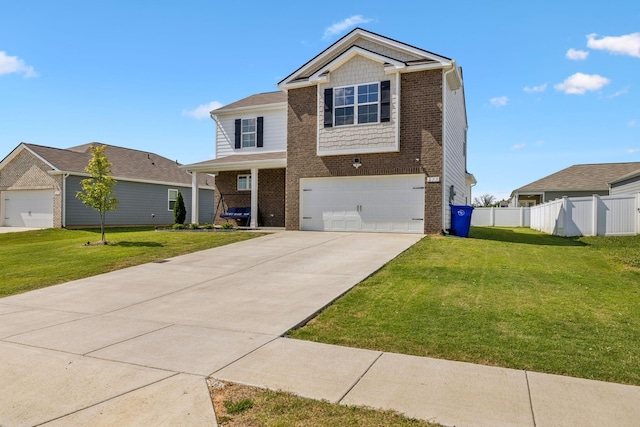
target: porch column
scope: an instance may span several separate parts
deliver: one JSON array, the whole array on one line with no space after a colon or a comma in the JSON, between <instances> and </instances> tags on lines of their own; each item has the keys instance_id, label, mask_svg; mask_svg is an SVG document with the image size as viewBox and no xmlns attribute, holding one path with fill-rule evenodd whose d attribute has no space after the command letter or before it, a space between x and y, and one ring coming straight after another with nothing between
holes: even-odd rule
<instances>
[{"instance_id":1,"label":"porch column","mask_svg":"<svg viewBox=\"0 0 640 427\"><path fill-rule=\"evenodd\" d=\"M250 228L257 228L258 206L258 168L251 168L251 207Z\"/></svg>"},{"instance_id":2,"label":"porch column","mask_svg":"<svg viewBox=\"0 0 640 427\"><path fill-rule=\"evenodd\" d=\"M198 175L196 171L191 172L192 178L192 186L191 209L191 223L195 224L199 223L199 196L198 179Z\"/></svg>"}]
</instances>

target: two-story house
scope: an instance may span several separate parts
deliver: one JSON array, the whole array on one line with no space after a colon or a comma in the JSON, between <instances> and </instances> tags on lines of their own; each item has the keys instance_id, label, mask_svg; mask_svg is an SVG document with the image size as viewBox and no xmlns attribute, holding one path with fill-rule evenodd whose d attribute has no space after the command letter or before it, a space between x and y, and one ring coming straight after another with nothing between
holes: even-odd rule
<instances>
[{"instance_id":1,"label":"two-story house","mask_svg":"<svg viewBox=\"0 0 640 427\"><path fill-rule=\"evenodd\" d=\"M462 72L453 60L365 30L356 28L278 83L280 91L254 95L211 112L216 125L216 159L183 167L196 175L200 173L215 174L217 217L232 207L251 207L251 226L284 226L290 230L307 230L432 233L449 229L449 204L470 204L474 177L466 171L467 123ZM197 197L191 199L197 209Z\"/></svg>"}]
</instances>

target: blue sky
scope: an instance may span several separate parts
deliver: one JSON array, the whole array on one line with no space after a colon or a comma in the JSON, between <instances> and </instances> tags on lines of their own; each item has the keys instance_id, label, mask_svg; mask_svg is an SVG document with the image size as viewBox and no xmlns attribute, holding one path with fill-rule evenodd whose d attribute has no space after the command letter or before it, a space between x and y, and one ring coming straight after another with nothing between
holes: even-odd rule
<instances>
[{"instance_id":1,"label":"blue sky","mask_svg":"<svg viewBox=\"0 0 640 427\"><path fill-rule=\"evenodd\" d=\"M412 2L333 1L310 4L297 2L137 1L5 1L0 18L0 159L21 142L64 148L95 141L157 153L185 164L206 160L214 154L214 126L206 111L256 93L277 90L275 84L356 26L455 59L463 67L469 128L468 169L479 179L473 196L488 193L505 198L514 189L572 164L640 161L640 2L551 1L523 2L508 1Z\"/></svg>"}]
</instances>

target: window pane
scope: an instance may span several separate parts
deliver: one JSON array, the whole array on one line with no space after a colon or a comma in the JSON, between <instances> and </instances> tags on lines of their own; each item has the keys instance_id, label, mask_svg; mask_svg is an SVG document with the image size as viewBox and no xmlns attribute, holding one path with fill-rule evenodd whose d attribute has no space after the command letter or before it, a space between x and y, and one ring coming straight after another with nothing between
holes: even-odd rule
<instances>
[{"instance_id":1,"label":"window pane","mask_svg":"<svg viewBox=\"0 0 640 427\"><path fill-rule=\"evenodd\" d=\"M250 147L255 147L255 143L256 135L255 133L250 133L246 134L242 134L242 146L243 148Z\"/></svg>"},{"instance_id":2,"label":"window pane","mask_svg":"<svg viewBox=\"0 0 640 427\"><path fill-rule=\"evenodd\" d=\"M343 125L354 124L354 107L346 107L342 108L336 108L335 113L335 126Z\"/></svg>"},{"instance_id":3,"label":"window pane","mask_svg":"<svg viewBox=\"0 0 640 427\"><path fill-rule=\"evenodd\" d=\"M336 107L339 107L347 105L354 105L354 87L346 87L344 88L339 88L335 89L334 94L334 103Z\"/></svg>"},{"instance_id":4,"label":"window pane","mask_svg":"<svg viewBox=\"0 0 640 427\"><path fill-rule=\"evenodd\" d=\"M250 132L255 132L256 128L256 120L257 119L254 118L250 119L243 119L242 122L242 131L243 133Z\"/></svg>"},{"instance_id":5,"label":"window pane","mask_svg":"<svg viewBox=\"0 0 640 427\"><path fill-rule=\"evenodd\" d=\"M175 201L169 201L169 210L173 210L174 209Z\"/></svg>"},{"instance_id":6,"label":"window pane","mask_svg":"<svg viewBox=\"0 0 640 427\"><path fill-rule=\"evenodd\" d=\"M370 104L368 105L363 105L358 107L358 123L376 123L378 120L378 104Z\"/></svg>"},{"instance_id":7,"label":"window pane","mask_svg":"<svg viewBox=\"0 0 640 427\"><path fill-rule=\"evenodd\" d=\"M358 86L358 103L365 103L378 102L378 84L371 84L365 85Z\"/></svg>"}]
</instances>

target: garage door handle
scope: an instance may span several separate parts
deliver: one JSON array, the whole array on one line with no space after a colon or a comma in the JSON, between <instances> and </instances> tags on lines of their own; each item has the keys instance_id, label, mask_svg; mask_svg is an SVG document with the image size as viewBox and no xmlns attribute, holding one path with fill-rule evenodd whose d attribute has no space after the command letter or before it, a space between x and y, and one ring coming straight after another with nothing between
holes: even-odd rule
<instances>
[{"instance_id":1,"label":"garage door handle","mask_svg":"<svg viewBox=\"0 0 640 427\"><path fill-rule=\"evenodd\" d=\"M419 221L423 221L423 218L412 218L412 220Z\"/></svg>"}]
</instances>

